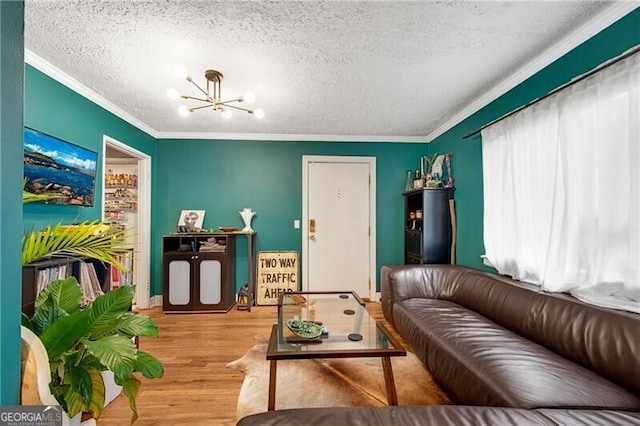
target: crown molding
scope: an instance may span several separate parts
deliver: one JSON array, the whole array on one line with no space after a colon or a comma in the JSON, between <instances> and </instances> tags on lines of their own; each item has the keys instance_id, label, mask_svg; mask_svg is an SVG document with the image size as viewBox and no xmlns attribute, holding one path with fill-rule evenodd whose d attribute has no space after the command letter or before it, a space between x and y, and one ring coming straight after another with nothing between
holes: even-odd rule
<instances>
[{"instance_id":1,"label":"crown molding","mask_svg":"<svg viewBox=\"0 0 640 426\"><path fill-rule=\"evenodd\" d=\"M262 141L328 142L365 142L369 143L373 142L414 143L426 143L426 136L411 137L405 136L384 136L350 135L330 135L290 134L260 134L228 133L184 132L157 132L156 139L186 139L229 140Z\"/></svg>"},{"instance_id":2,"label":"crown molding","mask_svg":"<svg viewBox=\"0 0 640 426\"><path fill-rule=\"evenodd\" d=\"M640 6L639 2L626 0L617 2L597 16L596 16L542 53L481 96L425 137L426 142L429 143L504 94L529 78L592 37Z\"/></svg>"},{"instance_id":3,"label":"crown molding","mask_svg":"<svg viewBox=\"0 0 640 426\"><path fill-rule=\"evenodd\" d=\"M92 90L80 82L29 50L25 48L25 62L60 83L82 96L127 122L137 128L155 138L158 132L142 121L127 112Z\"/></svg>"},{"instance_id":4,"label":"crown molding","mask_svg":"<svg viewBox=\"0 0 640 426\"><path fill-rule=\"evenodd\" d=\"M415 143L426 143L426 137L422 136L413 137L401 136L377 136L355 135L317 135L295 134L256 134L234 133L188 132L159 132L142 121L111 102L61 70L29 50L25 48L25 62L82 96L156 139L196 139L237 140L284 141L350 142L392 142Z\"/></svg>"},{"instance_id":5,"label":"crown molding","mask_svg":"<svg viewBox=\"0 0 640 426\"><path fill-rule=\"evenodd\" d=\"M25 62L77 93L156 139L202 139L235 140L288 141L347 142L372 142L429 143L490 103L590 38L640 6L640 3L633 1L619 1L541 54L473 102L426 136L388 136L277 134L208 133L182 132L159 132L87 87L83 84L29 50L25 48Z\"/></svg>"}]
</instances>

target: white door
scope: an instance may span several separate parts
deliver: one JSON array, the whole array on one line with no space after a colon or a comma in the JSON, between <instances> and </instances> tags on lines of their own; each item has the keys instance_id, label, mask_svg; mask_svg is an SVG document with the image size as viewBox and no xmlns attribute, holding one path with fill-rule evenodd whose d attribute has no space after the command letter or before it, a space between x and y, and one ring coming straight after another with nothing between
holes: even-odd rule
<instances>
[{"instance_id":1,"label":"white door","mask_svg":"<svg viewBox=\"0 0 640 426\"><path fill-rule=\"evenodd\" d=\"M356 291L361 297L375 299L375 158L365 157L319 157L303 156L303 266L303 287L309 291Z\"/></svg>"}]
</instances>

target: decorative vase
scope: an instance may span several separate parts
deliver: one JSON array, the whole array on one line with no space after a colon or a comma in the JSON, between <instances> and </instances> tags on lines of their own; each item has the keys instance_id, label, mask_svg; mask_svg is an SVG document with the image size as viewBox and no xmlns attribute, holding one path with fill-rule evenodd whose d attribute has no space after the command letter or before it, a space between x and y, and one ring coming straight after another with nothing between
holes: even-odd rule
<instances>
[{"instance_id":1,"label":"decorative vase","mask_svg":"<svg viewBox=\"0 0 640 426\"><path fill-rule=\"evenodd\" d=\"M406 175L405 188L405 192L410 190L413 189L413 181L412 170L407 170Z\"/></svg>"},{"instance_id":2,"label":"decorative vase","mask_svg":"<svg viewBox=\"0 0 640 426\"><path fill-rule=\"evenodd\" d=\"M251 221L256 212L252 212L250 208L245 208L239 212L240 215L245 225L245 226L242 230L242 232L254 232L251 227Z\"/></svg>"}]
</instances>

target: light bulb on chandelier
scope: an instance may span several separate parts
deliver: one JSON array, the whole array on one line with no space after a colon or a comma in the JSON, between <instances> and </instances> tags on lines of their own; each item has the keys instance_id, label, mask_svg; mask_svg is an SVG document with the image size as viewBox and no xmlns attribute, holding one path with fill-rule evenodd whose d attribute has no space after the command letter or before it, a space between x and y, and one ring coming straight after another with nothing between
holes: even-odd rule
<instances>
[{"instance_id":1,"label":"light bulb on chandelier","mask_svg":"<svg viewBox=\"0 0 640 426\"><path fill-rule=\"evenodd\" d=\"M184 117L188 117L192 111L185 105L181 105L180 107L179 105L178 112L179 114Z\"/></svg>"},{"instance_id":2,"label":"light bulb on chandelier","mask_svg":"<svg viewBox=\"0 0 640 426\"><path fill-rule=\"evenodd\" d=\"M227 100L222 100L221 93L221 83L223 76L219 71L213 70L209 70L205 71L206 86L204 89L195 83L184 66L179 65L175 69L177 76L185 79L196 87L203 94L203 98L180 94L177 90L172 88L167 91L167 96L173 100L182 99L199 101L205 104L194 107L181 106L178 111L180 115L187 116L196 110L207 108L211 108L222 113L223 117L230 118L232 114L231 109L239 110L251 114L258 119L264 118L264 112L261 108L251 109L238 106L237 104L242 103L252 104L255 100L255 95L251 92L245 92L243 96Z\"/></svg>"}]
</instances>

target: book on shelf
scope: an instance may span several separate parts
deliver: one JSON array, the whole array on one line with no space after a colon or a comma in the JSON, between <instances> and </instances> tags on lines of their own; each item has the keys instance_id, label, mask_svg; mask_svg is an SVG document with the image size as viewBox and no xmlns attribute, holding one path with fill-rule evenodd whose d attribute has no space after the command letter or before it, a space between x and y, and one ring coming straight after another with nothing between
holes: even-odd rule
<instances>
[{"instance_id":1,"label":"book on shelf","mask_svg":"<svg viewBox=\"0 0 640 426\"><path fill-rule=\"evenodd\" d=\"M94 263L77 259L77 263L73 261L36 269L35 276L35 298L48 285L52 282L57 280L64 279L72 275L72 269L80 287L82 293L83 307L99 296L110 290L125 285L132 285L133 251L130 253L119 258L120 262L125 265L126 270L121 271L112 266L108 266L104 282L101 282L96 271Z\"/></svg>"},{"instance_id":2,"label":"book on shelf","mask_svg":"<svg viewBox=\"0 0 640 426\"><path fill-rule=\"evenodd\" d=\"M109 284L109 288L113 290L121 286L129 285L133 285L133 278L132 274L133 268L133 252L122 256L118 256L118 260L125 266L125 270L120 270L112 265L109 268L110 280Z\"/></svg>"},{"instance_id":3,"label":"book on shelf","mask_svg":"<svg viewBox=\"0 0 640 426\"><path fill-rule=\"evenodd\" d=\"M68 264L62 264L60 265L52 266L47 268L41 269L38 272L36 282L36 296L50 283L56 280L63 279L68 276Z\"/></svg>"},{"instance_id":4,"label":"book on shelf","mask_svg":"<svg viewBox=\"0 0 640 426\"><path fill-rule=\"evenodd\" d=\"M99 296L104 294L101 288L99 280L98 280L94 265L91 263L80 262L80 277L79 282L83 296L83 305L86 305L94 300Z\"/></svg>"}]
</instances>

